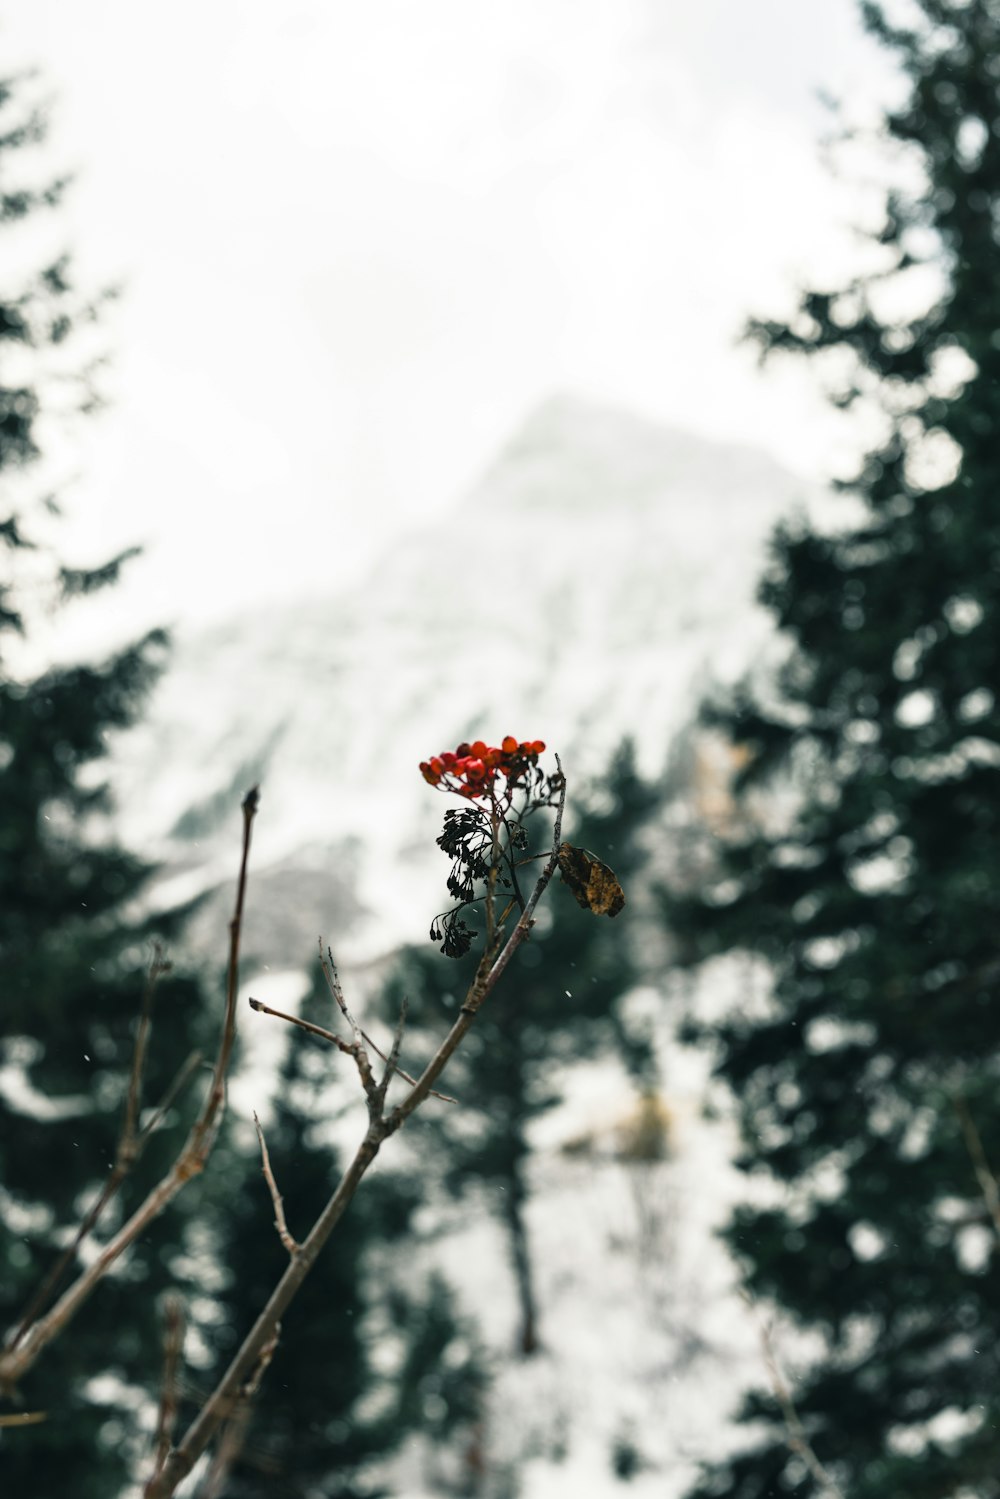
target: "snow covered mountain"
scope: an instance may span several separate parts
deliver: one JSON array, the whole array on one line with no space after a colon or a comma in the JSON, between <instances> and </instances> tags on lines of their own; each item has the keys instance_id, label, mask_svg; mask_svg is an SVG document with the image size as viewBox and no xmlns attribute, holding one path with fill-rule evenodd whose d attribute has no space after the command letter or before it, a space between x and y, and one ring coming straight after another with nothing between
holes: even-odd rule
<instances>
[{"instance_id":1,"label":"snow covered mountain","mask_svg":"<svg viewBox=\"0 0 1000 1499\"><path fill-rule=\"evenodd\" d=\"M623 736L635 740L643 769L654 774L711 683L735 680L773 641L772 627L753 599L769 533L778 519L815 498L761 453L714 443L562 397L532 416L471 493L435 524L393 542L368 577L345 595L291 603L281 612L241 618L182 643L147 723L121 746L119 790L131 843L168 862L162 899L219 887L200 917L200 946L221 956L238 851L240 794L257 778L263 783L245 927L248 952L271 968L269 1001L293 1007L301 988L294 974L311 960L318 933L331 940L345 973L403 940L421 940L442 896L445 868L434 843L444 807L416 771L419 760L466 737L539 736L559 752L573 784L599 773ZM519 1469L525 1499L608 1499L621 1488L607 1453L636 1462L632 1493L679 1495L701 1459L726 1446L726 1415L741 1384L764 1377L756 1329L733 1291L734 1271L711 1232L735 1193L727 1133L700 1120L705 1061L678 1053L665 1033L664 1085L672 1115L670 1159L640 1168L610 1157L568 1157L567 1141L616 1109L630 1086L615 1066L580 1071L538 1141L530 1229L538 1245L549 1349L530 1366L502 1363L492 1399L493 1458ZM494 1224L473 1217L442 1243L448 1277L479 1318L494 1349L505 1349L511 1320L503 1301L505 1258ZM244 1026L244 1071L233 1083L232 1104L246 1118L266 1093L276 1031ZM745 992L746 974L724 963L708 981L716 999ZM413 1473L402 1491L412 1498L441 1490Z\"/></svg>"},{"instance_id":2,"label":"snow covered mountain","mask_svg":"<svg viewBox=\"0 0 1000 1499\"><path fill-rule=\"evenodd\" d=\"M334 933L346 961L422 931L425 915L413 892L428 864L441 883L433 841L442 808L417 775L417 761L466 737L537 736L559 751L572 783L599 772L622 737L634 738L645 770L655 772L704 689L741 673L765 644L770 626L752 600L768 535L776 520L807 499L802 485L760 452L715 443L569 398L557 398L534 413L473 490L439 521L390 543L372 573L346 594L290 602L282 612L242 617L181 643L148 722L121 747L119 786L128 837L183 876L163 897L231 880L237 847L239 795L258 778L264 795L255 837L252 947L283 964L312 951L317 932Z\"/></svg>"}]
</instances>

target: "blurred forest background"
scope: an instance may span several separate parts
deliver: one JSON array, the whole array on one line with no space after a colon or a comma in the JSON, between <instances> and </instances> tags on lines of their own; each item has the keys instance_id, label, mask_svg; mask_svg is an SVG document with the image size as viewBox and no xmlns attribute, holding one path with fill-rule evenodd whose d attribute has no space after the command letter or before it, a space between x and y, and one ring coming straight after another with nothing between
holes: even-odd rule
<instances>
[{"instance_id":1,"label":"blurred forest background","mask_svg":"<svg viewBox=\"0 0 1000 1499\"><path fill-rule=\"evenodd\" d=\"M228 1106L207 1170L177 1196L0 1407L0 1473L5 1493L121 1499L148 1477L171 1295L185 1306L179 1419L193 1415L285 1266L251 1120L259 1112L293 1235L313 1221L360 1127L356 1078L312 1036L247 1011L251 991L329 1027L331 1000L311 958L320 921L366 1026L388 1037L401 995L411 1004L404 1061L416 1068L453 1017L469 975L424 939L445 873L415 761L464 735L542 734L569 766L571 837L613 864L629 896L621 917L596 922L559 890L445 1076L459 1106L425 1110L387 1150L288 1316L261 1390L185 1493L241 1497L594 1494L996 1499L1000 1492L996 1282L1000 1236L1000 1051L988 1027L998 984L1000 488L995 430L1000 393L1000 2L915 0L858 7L895 80L876 134L846 136L842 168L868 174L855 274L807 285L790 316L752 320L748 336L768 363L812 369L861 453L821 494L757 458L565 399L538 412L454 515L390 549L353 599L223 623L172 660L161 629L95 658L52 622L99 612L127 578L131 550L79 565L52 481L54 453L101 416L110 291L86 286L61 242L67 180L52 174L45 80L13 71L0 82L0 646L0 965L4 997L0 1089L0 1303L9 1349L166 1169L187 1132L220 1027L241 791L262 778L260 865L252 863L238 1047ZM122 1124L154 937L173 965L157 977L141 1116ZM117 1190L91 1233L77 1232L112 1181Z\"/></svg>"}]
</instances>

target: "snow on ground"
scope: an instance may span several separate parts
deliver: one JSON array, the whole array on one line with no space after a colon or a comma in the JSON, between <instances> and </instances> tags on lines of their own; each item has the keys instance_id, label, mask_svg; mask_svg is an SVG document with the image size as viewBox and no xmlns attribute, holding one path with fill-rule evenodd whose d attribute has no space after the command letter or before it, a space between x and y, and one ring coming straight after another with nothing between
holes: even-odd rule
<instances>
[{"instance_id":1,"label":"snow on ground","mask_svg":"<svg viewBox=\"0 0 1000 1499\"><path fill-rule=\"evenodd\" d=\"M670 1122L668 1155L663 1160L637 1161L622 1157L622 1123L637 1105L618 1067L598 1063L575 1070L566 1104L543 1122L527 1222L536 1271L542 1351L527 1360L514 1353L517 1319L514 1288L502 1234L487 1212L472 1211L465 1226L436 1242L433 1252L496 1358L483 1440L491 1495L518 1494L523 1499L602 1499L623 1493L669 1499L684 1494L702 1461L718 1458L735 1441L730 1417L743 1389L766 1380L758 1324L738 1294L735 1268L715 1233L742 1187L731 1162L731 1128L724 1122L708 1123L701 1114L707 1068L700 1055L676 1051L663 1098ZM427 1499L441 1488L426 1464L406 1466L399 1499ZM741 981L733 967L714 975L715 986Z\"/></svg>"},{"instance_id":2,"label":"snow on ground","mask_svg":"<svg viewBox=\"0 0 1000 1499\"><path fill-rule=\"evenodd\" d=\"M662 1083L656 1106L666 1129L663 1159L636 1160L628 1144L638 1110L633 1086L618 1063L608 1060L576 1065L558 1079L566 1101L536 1122L528 1229L536 1276L542 1351L528 1360L516 1354L517 1304L505 1239L485 1193L454 1204L430 1200L402 1262L404 1277L440 1269L454 1288L457 1311L472 1322L488 1353L493 1377L481 1437L486 1474L485 1499L517 1495L524 1499L610 1499L625 1489L639 1498L681 1499L701 1462L716 1458L736 1440L730 1417L743 1389L767 1381L757 1321L738 1295L735 1268L715 1233L746 1186L732 1165L732 1125L703 1118L709 1064L702 1054L675 1046L666 1018L661 1027ZM245 1031L258 1027L230 1100L237 1113L265 1107L284 1026L253 1015ZM442 1477L461 1457L422 1449L418 1442L389 1467L397 1499L437 1499L446 1490ZM353 1074L342 1075L331 1060L331 1127L343 1148L356 1143L365 1121ZM707 971L695 1003L704 1012L744 995L746 966L729 959ZM387 1146L376 1169L420 1168L420 1117ZM251 988L282 1008L297 1008L295 974L262 975Z\"/></svg>"},{"instance_id":3,"label":"snow on ground","mask_svg":"<svg viewBox=\"0 0 1000 1499\"><path fill-rule=\"evenodd\" d=\"M752 598L772 522L813 497L759 454L712 444L566 399L548 403L517 435L457 514L398 541L350 594L232 621L184 645L144 728L119 747L118 778L130 841L169 862L176 895L221 884L222 895L204 905L190 939L194 950L222 954L238 845L238 798L254 779L264 781L246 915L248 989L281 1009L295 1009L318 933L332 942L346 981L396 942L422 939L444 873L434 843L442 808L417 775L416 761L467 734L538 733L560 752L577 789L626 734L637 741L642 769L653 775L711 683L732 680L769 650L772 629ZM714 1233L739 1191L726 1127L702 1119L706 1062L672 1047L672 1018L662 1005L663 1099L671 1119L667 1159L627 1162L616 1147L619 1123L636 1102L616 1068L576 1069L565 1106L539 1125L529 1228L537 1270L543 1351L528 1362L512 1356L516 1319L513 1284L500 1232L486 1210L447 1215L458 1227L421 1251L441 1263L495 1356L495 1379L483 1439L494 1484L489 1497L602 1499L626 1483L635 1495L680 1496L701 1460L718 1456L733 1439L728 1416L742 1387L765 1378L758 1331L735 1291L734 1270ZM240 999L245 1068L230 1094L236 1111L260 1108L282 1044L281 1023L250 1015ZM441 1494L430 1459L409 1457L395 1472L400 1499ZM713 1011L748 985L747 972L729 963L707 978L700 1002ZM498 606L490 542L518 538ZM455 545L468 513L484 517L482 555ZM337 1123L337 1139L354 1137L353 1114Z\"/></svg>"}]
</instances>

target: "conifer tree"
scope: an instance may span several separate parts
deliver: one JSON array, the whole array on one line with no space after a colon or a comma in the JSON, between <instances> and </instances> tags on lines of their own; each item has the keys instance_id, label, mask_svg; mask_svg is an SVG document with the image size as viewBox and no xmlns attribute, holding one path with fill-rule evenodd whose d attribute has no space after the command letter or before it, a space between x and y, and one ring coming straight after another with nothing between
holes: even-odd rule
<instances>
[{"instance_id":1,"label":"conifer tree","mask_svg":"<svg viewBox=\"0 0 1000 1499\"><path fill-rule=\"evenodd\" d=\"M79 293L69 258L44 259L28 272L13 271L26 260L35 225L59 205L65 183L38 176L47 123L31 76L0 79L0 235L7 269L0 275L0 668L0 967L2 978L4 1088L0 1089L0 1325L12 1328L105 1182L115 1160L149 947L149 932L130 910L149 872L143 861L120 848L109 832L107 787L97 773L109 731L131 724L160 665L165 640L155 632L99 664L54 665L40 674L27 669L24 648L46 609L114 584L124 556L82 569L61 563L52 548L59 512L43 491L46 445L51 432L90 410L96 393L86 348L100 305ZM156 1293L167 1282L162 1225L79 1314L70 1336L49 1348L16 1394L23 1410L48 1413L43 1423L0 1430L0 1487L9 1494L74 1494L83 1499L114 1499L147 1439L136 1425L143 1392L156 1385L161 1339ZM156 1100L190 1047L199 992L190 980L166 975L155 1003L171 1022L158 1028L145 1079L145 1100ZM174 1139L169 1130L153 1139L141 1165L155 1173ZM106 1232L130 1197L128 1183L98 1232Z\"/></svg>"},{"instance_id":2,"label":"conifer tree","mask_svg":"<svg viewBox=\"0 0 1000 1499\"><path fill-rule=\"evenodd\" d=\"M615 1003L639 982L638 954L628 910L612 923L580 909L564 891L550 924L536 929L518 959L518 973L494 1008L487 1007L448 1071L448 1089L462 1101L460 1109L437 1111L425 1126L440 1133L445 1186L457 1196L483 1185L505 1232L520 1307L517 1346L522 1355L538 1349L541 1337L536 1276L527 1222L531 1124L562 1099L556 1069L606 1048L625 1055L636 1076L649 1080L652 1059L646 1042L623 1026ZM598 797L572 830L574 844L602 849L625 885L643 858L635 837L656 805L656 791L638 776L630 747L618 753ZM387 989L389 1014L407 997L414 1034L424 1025L436 1034L467 983L477 954L447 965L436 955L415 948L405 954Z\"/></svg>"},{"instance_id":3,"label":"conifer tree","mask_svg":"<svg viewBox=\"0 0 1000 1499\"><path fill-rule=\"evenodd\" d=\"M879 407L883 429L854 476L840 529L788 526L778 534L761 592L788 646L776 683L749 687L717 718L749 760L737 783L737 818L714 881L699 903L675 902L671 920L679 937L698 931L697 952L752 951L768 962L774 981L767 1006L742 1006L713 1037L743 1123L742 1167L783 1187L778 1204L739 1209L727 1233L751 1290L822 1341L823 1353L792 1381L792 1397L809 1452L791 1450L788 1411L769 1389L747 1399L748 1450L707 1472L695 1494L746 1499L839 1492L853 1499L930 1499L1000 1495L1000 1224L993 1171L1000 1171L1000 1033L995 1022L1000 972L1000 308L1000 4L995 0L911 0L904 23L887 5L863 4L865 26L899 60L907 94L884 122L900 171L872 246L874 271L838 289L809 290L791 322L755 325L762 350L812 356L848 377L835 396L846 408Z\"/></svg>"}]
</instances>

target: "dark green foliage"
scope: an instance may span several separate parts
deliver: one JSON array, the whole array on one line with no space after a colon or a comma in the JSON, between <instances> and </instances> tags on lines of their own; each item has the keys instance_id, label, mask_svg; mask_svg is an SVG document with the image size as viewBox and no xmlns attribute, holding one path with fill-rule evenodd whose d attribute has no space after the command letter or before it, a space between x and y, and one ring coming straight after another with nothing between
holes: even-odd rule
<instances>
[{"instance_id":1,"label":"dark green foliage","mask_svg":"<svg viewBox=\"0 0 1000 1499\"><path fill-rule=\"evenodd\" d=\"M486 1380L485 1367L474 1339L455 1313L452 1293L443 1279L431 1275L425 1293L418 1300L404 1290L395 1289L389 1295L389 1309L396 1335L401 1338L405 1351L397 1378L389 1425L396 1441L410 1432L418 1432L430 1443L443 1446L454 1440L457 1431L473 1429L481 1419Z\"/></svg>"},{"instance_id":2,"label":"dark green foliage","mask_svg":"<svg viewBox=\"0 0 1000 1499\"><path fill-rule=\"evenodd\" d=\"M632 1433L625 1430L615 1438L611 1451L611 1468L617 1479L625 1483L631 1482L641 1473L645 1465Z\"/></svg>"},{"instance_id":3,"label":"dark green foliage","mask_svg":"<svg viewBox=\"0 0 1000 1499\"><path fill-rule=\"evenodd\" d=\"M420 1179L379 1172L365 1183L283 1321L280 1342L251 1415L248 1434L223 1492L226 1499L299 1499L318 1493L336 1499L382 1492L365 1470L386 1458L414 1431L442 1445L476 1418L483 1374L441 1285L401 1274L391 1246L398 1245L406 1268L405 1234L422 1194ZM339 1152L328 1143L330 1091L343 1100L338 1075L353 1087L357 1080L349 1060L300 1030L288 1028L288 1047L266 1127L268 1151L292 1235L304 1239L339 1178ZM227 1281L216 1305L222 1319L204 1332L224 1367L289 1262L274 1226L272 1203L257 1163L225 1149L205 1185L204 1222L213 1239L212 1259ZM301 1014L319 1024L330 1025L330 999L320 974ZM372 1362L376 1342L383 1356L391 1346L399 1366L390 1377ZM364 1129L364 1106L358 1085L358 1129Z\"/></svg>"},{"instance_id":4,"label":"dark green foliage","mask_svg":"<svg viewBox=\"0 0 1000 1499\"><path fill-rule=\"evenodd\" d=\"M435 1130L441 1143L446 1186L457 1194L484 1184L506 1231L520 1299L521 1317L518 1345L527 1354L539 1345L533 1270L525 1217L528 1195L529 1127L539 1115L560 1101L557 1069L606 1048L624 1050L637 1073L651 1066L647 1045L623 1028L615 1003L639 981L630 908L613 921L581 909L557 877L531 936L448 1066L443 1087L461 1100L457 1108L435 1103L420 1127ZM592 849L613 866L625 885L642 860L634 837L655 806L656 792L638 777L629 749L620 752L602 789L603 798L570 829L574 842ZM401 961L386 994L388 1013L394 1013L404 995L409 1003L408 1062L422 1031L435 1043L447 1029L474 973L474 958L450 965L420 950L410 950ZM526 892L531 888L530 869L520 876Z\"/></svg>"},{"instance_id":5,"label":"dark green foliage","mask_svg":"<svg viewBox=\"0 0 1000 1499\"><path fill-rule=\"evenodd\" d=\"M102 663L17 670L40 613L85 599L116 583L129 551L90 567L71 566L52 553L49 537L58 508L38 487L46 423L91 411L97 398L85 351L71 370L72 336L92 321L98 304L80 299L67 258L44 266L17 289L0 284L0 662L0 964L4 1019L0 1057L0 1330L12 1326L107 1180L114 1163L149 950L149 924L138 912L151 869L113 841L107 819L111 801L99 771L109 732L130 726L163 662L166 639L157 631ZM255 1153L237 1152L230 1116L203 1178L191 1184L127 1255L23 1380L12 1407L48 1413L45 1423L0 1431L0 1490L5 1494L117 1499L129 1481L149 1471L149 1423L159 1392L163 1337L161 1291L181 1289L200 1337L187 1339L181 1427L231 1351L250 1325L286 1264ZM483 1377L474 1349L435 1282L394 1292L392 1274L373 1286L364 1262L404 1235L419 1187L377 1174L360 1196L292 1309L225 1492L232 1496L375 1495L365 1471L417 1428L442 1445L477 1416ZM323 1137L319 1096L331 1059L295 1032L269 1130L271 1151L293 1229L305 1235L335 1185L338 1159ZM213 1049L222 1017L190 979L169 975L158 986L143 1100L154 1105L194 1044ZM44 116L30 108L30 80L0 80L0 228L58 202L63 183L22 186L9 157L45 138ZM113 1232L174 1159L201 1088L195 1084L150 1145L94 1235L99 1243ZM392 1343L401 1368L392 1380L375 1371L370 1353L373 1335ZM238 796L255 777L242 775L230 801L236 866ZM170 939L184 912L157 919L156 932ZM217 1290L222 1318L204 1315Z\"/></svg>"},{"instance_id":6,"label":"dark green foliage","mask_svg":"<svg viewBox=\"0 0 1000 1499\"><path fill-rule=\"evenodd\" d=\"M62 258L0 292L0 650L5 670L0 682L0 969L3 1009L0 1116L0 1327L12 1325L107 1178L114 1160L149 952L148 929L130 910L147 877L147 866L114 843L103 819L109 798L97 771L108 731L131 723L161 663L164 640L156 633L98 665L56 666L40 676L17 672L18 635L29 636L39 608L114 582L121 558L92 570L62 567L43 542L55 507L33 491L44 423L90 408L95 394L83 351L72 373L54 351L93 318L94 305L78 296L69 262ZM169 1280L163 1249L176 1225L171 1214L104 1285L74 1321L71 1334L47 1349L17 1393L23 1408L48 1411L45 1424L0 1432L0 1486L6 1494L73 1494L83 1499L114 1499L145 1439L136 1429L136 1391L155 1388L161 1339L156 1297ZM63 184L16 185L31 169L31 147L45 138L44 117L32 107L30 79L0 81L0 225L6 246L18 235L17 221L58 201ZM191 1045L200 996L190 980L167 977L155 1000L159 1024L146 1075L145 1101L158 1100ZM156 1137L98 1233L110 1232L162 1168L180 1125ZM168 937L177 917L157 926Z\"/></svg>"},{"instance_id":7,"label":"dark green foliage","mask_svg":"<svg viewBox=\"0 0 1000 1499\"><path fill-rule=\"evenodd\" d=\"M850 1499L934 1499L946 1495L1000 1496L1000 1256L959 1115L966 1113L995 1169L1000 1169L1000 1037L995 1022L1000 922L1000 405L1000 7L995 0L915 0L913 30L893 30L877 5L863 6L867 26L899 57L910 95L887 120L887 133L921 160L926 181L915 196L892 192L880 236L882 272L845 290L809 292L791 325L757 324L762 350L852 358L837 394L842 403L878 402L885 434L848 487L863 503L833 536L803 526L778 534L762 593L790 647L775 689L749 691L715 718L749 754L717 883L700 902L674 902L673 924L703 952L748 949L767 959L775 978L771 1003L731 1017L716 1035L719 1073L733 1089L743 1121L744 1168L768 1173L786 1186L780 1207L741 1210L728 1231L753 1293L774 1299L793 1322L823 1335L827 1353L796 1384L796 1404L816 1451ZM778 1404L768 1393L747 1402L757 1446L706 1476L697 1496L819 1495L821 1487L787 1448ZM885 280L910 274L925 257L940 270L938 291L908 316L889 321L879 299ZM753 823L771 788L797 798L797 811L782 829ZM962 466L931 468L931 446L950 442Z\"/></svg>"}]
</instances>

